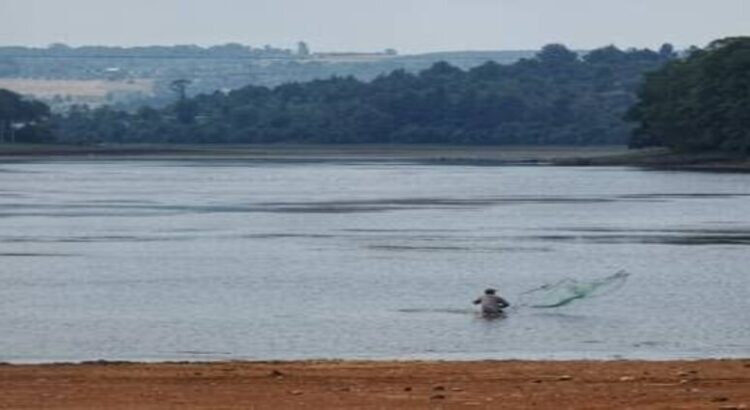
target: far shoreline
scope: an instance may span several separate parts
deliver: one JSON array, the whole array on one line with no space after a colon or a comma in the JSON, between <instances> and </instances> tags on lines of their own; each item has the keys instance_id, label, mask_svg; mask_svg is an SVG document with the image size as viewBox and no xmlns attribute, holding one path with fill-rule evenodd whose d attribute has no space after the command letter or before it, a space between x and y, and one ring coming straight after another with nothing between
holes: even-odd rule
<instances>
[{"instance_id":1,"label":"far shoreline","mask_svg":"<svg viewBox=\"0 0 750 410\"><path fill-rule=\"evenodd\" d=\"M364 161L433 161L439 163L452 163L541 164L549 164L555 161L617 156L629 152L625 146L588 146L582 147L560 146L494 146L403 144L200 144L104 144L94 145L26 144L0 145L0 161L51 159L96 159L109 160L126 159L181 160L217 159L256 160Z\"/></svg>"},{"instance_id":2,"label":"far shoreline","mask_svg":"<svg viewBox=\"0 0 750 410\"><path fill-rule=\"evenodd\" d=\"M209 145L191 144L110 144L88 145L36 144L0 144L0 163L48 160L215 160L294 162L409 162L451 165L485 165L489 166L526 165L593 167L617 166L659 170L750 173L750 157L718 152L694 153L675 153L663 148L631 150L624 146L522 146L518 145L500 146L388 144L216 144Z\"/></svg>"}]
</instances>

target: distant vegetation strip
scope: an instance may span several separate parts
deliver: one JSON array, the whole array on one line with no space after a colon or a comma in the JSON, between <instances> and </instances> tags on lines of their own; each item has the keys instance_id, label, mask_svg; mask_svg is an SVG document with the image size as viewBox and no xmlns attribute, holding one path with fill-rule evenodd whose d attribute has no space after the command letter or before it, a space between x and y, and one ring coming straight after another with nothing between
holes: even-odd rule
<instances>
[{"instance_id":1,"label":"distant vegetation strip","mask_svg":"<svg viewBox=\"0 0 750 410\"><path fill-rule=\"evenodd\" d=\"M716 150L733 152L745 155L750 154L750 37L738 37L717 40L703 50L693 49L686 58L671 62L659 71L647 74L639 93L639 102L629 111L629 118L639 124L631 142L633 147L666 146L678 151L707 151Z\"/></svg>"},{"instance_id":2,"label":"distant vegetation strip","mask_svg":"<svg viewBox=\"0 0 750 410\"><path fill-rule=\"evenodd\" d=\"M338 77L301 83L291 83L275 87L249 86L226 93L218 92L187 98L188 81L175 82L178 100L164 109L142 108L136 112L117 111L107 107L95 109L77 106L66 115L56 117L53 122L59 140L63 142L87 143L106 142L129 143L368 143L574 145L626 143L632 127L621 118L634 101L643 72L656 69L676 56L671 47L666 46L659 52L644 50L623 51L613 47L598 49L581 56L561 45L548 45L534 57L507 66L491 62L466 70L441 62L415 75L400 69L366 82L350 77Z\"/></svg>"},{"instance_id":3,"label":"distant vegetation strip","mask_svg":"<svg viewBox=\"0 0 750 410\"><path fill-rule=\"evenodd\" d=\"M65 143L125 143L241 144L276 143L530 145L584 145L629 143L633 147L666 146L677 151L705 151L718 150L745 155L750 151L750 37L720 39L704 49L692 49L680 58L668 44L658 50L622 50L609 46L580 55L559 44L547 45L535 56L507 65L490 62L465 70L443 62L415 74L399 69L368 82L349 77L337 77L274 87L248 86L232 91L188 96L189 79L172 82L175 102L164 108L143 107L134 111L76 106L64 115L51 115L38 104L31 110L30 103L9 92L0 93L0 141L55 141ZM632 123L624 121L625 113Z\"/></svg>"},{"instance_id":4,"label":"distant vegetation strip","mask_svg":"<svg viewBox=\"0 0 750 410\"><path fill-rule=\"evenodd\" d=\"M444 61L463 69L474 67L490 60L503 64L515 62L522 58L533 56L535 52L527 50L466 51L400 55L393 49L371 52L313 52L305 42L300 42L296 51L268 46L258 47L235 43L205 47L190 45L133 47L90 46L74 47L63 44L54 44L44 48L20 47L0 47L0 78L32 80L101 80L113 82L123 82L142 79L153 80L153 93L144 93L137 90L126 92L119 91L110 93L99 101L61 92L50 99L46 95L30 94L35 98L41 98L56 112L60 112L75 104L98 106L105 103L119 109L133 110L142 105L163 107L173 101L168 85L173 81L184 78L191 79L190 95L235 89L251 84L271 87L290 82L300 82L337 76L351 76L364 81L369 81L380 75L400 68L413 73L426 69L436 62Z\"/></svg>"}]
</instances>

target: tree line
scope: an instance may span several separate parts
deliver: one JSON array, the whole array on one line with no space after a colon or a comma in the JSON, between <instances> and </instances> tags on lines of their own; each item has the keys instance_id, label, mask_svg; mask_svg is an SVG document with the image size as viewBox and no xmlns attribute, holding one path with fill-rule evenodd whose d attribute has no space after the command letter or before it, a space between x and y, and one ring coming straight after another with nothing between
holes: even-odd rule
<instances>
[{"instance_id":1,"label":"tree line","mask_svg":"<svg viewBox=\"0 0 750 410\"><path fill-rule=\"evenodd\" d=\"M51 142L54 138L47 124L50 113L49 107L44 103L37 101L24 99L21 95L5 89L0 89L0 143L31 142Z\"/></svg>"},{"instance_id":2,"label":"tree line","mask_svg":"<svg viewBox=\"0 0 750 410\"><path fill-rule=\"evenodd\" d=\"M0 46L0 57L86 57L99 58L116 57L139 58L204 58L209 57L222 58L239 58L266 57L289 58L293 57L293 52L288 49L275 48L268 45L261 47L257 47L236 43L229 43L207 47L203 47L191 44L168 46L123 47L111 46L89 46L73 47L63 43L56 43L43 48L16 46Z\"/></svg>"},{"instance_id":3,"label":"tree line","mask_svg":"<svg viewBox=\"0 0 750 410\"><path fill-rule=\"evenodd\" d=\"M704 49L692 49L686 58L673 61L667 64L660 70L647 74L638 95L640 100L628 113L628 118L638 124L630 143L632 147L666 146L678 151L701 151L718 150L750 154L750 37L736 37L717 40Z\"/></svg>"},{"instance_id":4,"label":"tree line","mask_svg":"<svg viewBox=\"0 0 750 410\"><path fill-rule=\"evenodd\" d=\"M683 151L722 150L750 154L750 36L717 40L704 49L693 48L680 58L669 44L658 50L620 50L610 45L581 55L561 45L546 45L537 55L506 66L491 62L466 70L442 62L415 74L400 69L367 82L344 76L274 87L248 86L229 92L187 96L188 80L174 82L175 102L166 108L143 107L131 112L102 107L75 106L67 114L50 116L45 104L25 100L10 91L0 91L0 142L57 140L66 143L277 143L420 143L443 144L629 144L633 147L664 146Z\"/></svg>"},{"instance_id":5,"label":"tree line","mask_svg":"<svg viewBox=\"0 0 750 410\"><path fill-rule=\"evenodd\" d=\"M669 44L658 50L622 50L609 46L580 55L558 43L544 47L536 56L506 66L491 62L466 70L442 62L415 74L399 69L366 82L350 77L338 77L301 83L289 83L273 88L251 85L227 93L217 92L186 99L183 81L176 103L162 109L144 107L133 113L105 108L74 107L67 115L55 117L55 128L61 141L69 142L168 143L419 143L444 144L625 144L633 127L621 118L636 99L635 94L644 72L656 69L676 56Z\"/></svg>"}]
</instances>

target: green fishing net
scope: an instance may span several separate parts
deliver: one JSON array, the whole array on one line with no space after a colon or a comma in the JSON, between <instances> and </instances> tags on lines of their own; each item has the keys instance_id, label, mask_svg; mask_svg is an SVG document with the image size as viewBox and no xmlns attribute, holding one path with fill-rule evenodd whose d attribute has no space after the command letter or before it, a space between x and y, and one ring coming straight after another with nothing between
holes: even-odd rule
<instances>
[{"instance_id":1,"label":"green fishing net","mask_svg":"<svg viewBox=\"0 0 750 410\"><path fill-rule=\"evenodd\" d=\"M623 270L605 277L588 280L579 280L567 278L551 284L546 284L522 293L519 297L519 306L525 306L533 308L554 308L564 306L578 300L606 295L611 293L621 288L625 283L630 274Z\"/></svg>"}]
</instances>

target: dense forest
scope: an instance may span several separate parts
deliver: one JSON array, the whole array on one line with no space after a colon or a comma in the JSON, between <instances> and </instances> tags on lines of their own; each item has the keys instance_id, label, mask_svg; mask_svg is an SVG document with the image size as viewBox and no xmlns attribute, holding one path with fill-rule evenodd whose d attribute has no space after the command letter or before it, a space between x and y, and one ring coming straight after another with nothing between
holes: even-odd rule
<instances>
[{"instance_id":1,"label":"dense forest","mask_svg":"<svg viewBox=\"0 0 750 410\"><path fill-rule=\"evenodd\" d=\"M719 150L750 154L750 37L725 38L714 42L705 49L693 49L686 58L672 61L656 72L647 74L639 94L639 101L628 113L629 118L639 123L631 142L632 147L663 145L679 151L696 151Z\"/></svg>"},{"instance_id":2,"label":"dense forest","mask_svg":"<svg viewBox=\"0 0 750 410\"><path fill-rule=\"evenodd\" d=\"M0 143L29 142L48 142L54 139L48 127L47 121L50 114L49 107L44 103L37 101L24 99L21 95L4 89L0 89Z\"/></svg>"},{"instance_id":3,"label":"dense forest","mask_svg":"<svg viewBox=\"0 0 750 410\"><path fill-rule=\"evenodd\" d=\"M219 92L188 97L189 81L176 81L173 85L176 102L165 109L142 108L134 113L105 108L74 107L67 115L55 117L54 124L60 142L92 143L99 142L138 143L153 142L184 143L263 143L286 142L315 143L419 143L474 144L626 144L633 127L621 118L636 101L636 93L644 72L655 70L676 57L671 46L665 45L658 52L649 50L622 50L609 46L580 55L561 45L553 44L544 47L537 55L506 66L491 62L465 70L443 62L415 74L400 69L366 82L350 77L338 77L301 83L290 83L275 87L249 86L226 93Z\"/></svg>"},{"instance_id":4,"label":"dense forest","mask_svg":"<svg viewBox=\"0 0 750 410\"><path fill-rule=\"evenodd\" d=\"M76 106L64 115L50 115L49 106L0 89L0 142L127 143L409 143L464 144L616 144L629 142L632 147L666 146L679 151L720 150L750 154L750 36L717 40L704 49L693 48L680 59L668 44L656 52L648 50L620 50L611 46L580 55L560 45L547 45L535 56L505 66L492 62L464 70L444 62L415 74L399 69L366 82L350 77L337 77L274 87L250 86L226 93L220 92L188 97L189 80L172 82L174 103L163 109L145 107L132 111Z\"/></svg>"}]
</instances>

